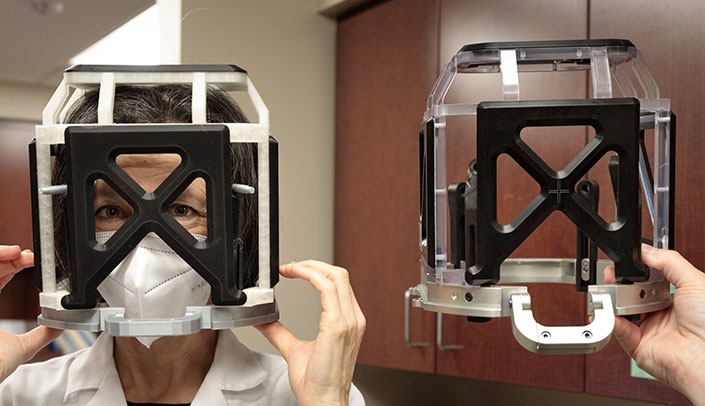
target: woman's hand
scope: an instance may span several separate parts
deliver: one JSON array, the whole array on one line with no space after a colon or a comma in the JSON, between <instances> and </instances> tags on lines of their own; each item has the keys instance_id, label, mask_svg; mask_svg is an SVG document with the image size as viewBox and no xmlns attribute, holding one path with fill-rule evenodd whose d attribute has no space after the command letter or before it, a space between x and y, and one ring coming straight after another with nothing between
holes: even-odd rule
<instances>
[{"instance_id":1,"label":"woman's hand","mask_svg":"<svg viewBox=\"0 0 705 406\"><path fill-rule=\"evenodd\" d=\"M0 332L0 382L6 378L21 364L31 359L44 347L61 334L61 330L51 329L43 326L39 326L27 333L18 335ZM0 245L0 289L4 288L16 273L25 268L33 266L34 262L33 253L28 250L22 251L19 246L10 246Z\"/></svg>"},{"instance_id":2,"label":"woman's hand","mask_svg":"<svg viewBox=\"0 0 705 406\"><path fill-rule=\"evenodd\" d=\"M299 278L308 281L321 295L322 311L318 335L314 341L303 341L296 338L278 321L262 325L256 327L279 351L288 363L290 385L300 405L347 405L355 365L366 322L350 285L348 273L345 269L317 261L305 261L281 266L280 274L289 278Z\"/></svg>"},{"instance_id":3,"label":"woman's hand","mask_svg":"<svg viewBox=\"0 0 705 406\"><path fill-rule=\"evenodd\" d=\"M638 326L620 317L615 320L614 334L624 349L636 362L639 367L684 394L697 405L705 405L705 328L705 275L686 260L679 253L642 245L642 262L652 268L661 270L666 278L676 286L673 306L667 309L642 316L642 320ZM612 267L606 270L606 281L614 280Z\"/></svg>"}]
</instances>

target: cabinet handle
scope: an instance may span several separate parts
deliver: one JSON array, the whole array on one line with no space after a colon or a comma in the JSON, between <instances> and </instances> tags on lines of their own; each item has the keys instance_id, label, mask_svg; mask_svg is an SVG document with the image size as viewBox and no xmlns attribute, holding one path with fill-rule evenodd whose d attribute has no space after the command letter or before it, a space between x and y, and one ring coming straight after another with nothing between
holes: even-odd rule
<instances>
[{"instance_id":1,"label":"cabinet handle","mask_svg":"<svg viewBox=\"0 0 705 406\"><path fill-rule=\"evenodd\" d=\"M431 344L427 342L412 342L410 335L410 304L412 296L419 296L418 287L411 287L405 292L404 297L404 336L405 342L408 347L416 348L421 347L425 347Z\"/></svg>"},{"instance_id":2,"label":"cabinet handle","mask_svg":"<svg viewBox=\"0 0 705 406\"><path fill-rule=\"evenodd\" d=\"M436 315L436 345L439 350L444 351L463 349L463 345L449 345L443 344L443 313L438 312Z\"/></svg>"}]
</instances>

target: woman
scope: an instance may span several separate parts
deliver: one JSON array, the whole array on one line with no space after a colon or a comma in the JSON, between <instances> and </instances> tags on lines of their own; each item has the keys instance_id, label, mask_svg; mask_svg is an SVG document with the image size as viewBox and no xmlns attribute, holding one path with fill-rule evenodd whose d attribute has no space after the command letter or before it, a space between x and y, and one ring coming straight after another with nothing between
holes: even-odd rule
<instances>
[{"instance_id":1,"label":"woman","mask_svg":"<svg viewBox=\"0 0 705 406\"><path fill-rule=\"evenodd\" d=\"M195 405L278 404L320 405L365 404L358 390L351 388L352 373L365 326L365 320L350 286L347 270L317 261L305 261L280 266L280 273L285 277L304 279L320 292L323 310L318 335L314 341L297 340L279 321L255 327L280 351L284 358L249 351L228 331L203 330L189 336L163 337L147 342L127 337L112 337L102 333L92 348L42 363L19 366L59 335L60 331L41 326L23 335L0 334L0 403L5 404L191 404ZM114 123L190 122L191 89L186 86L132 86L115 88ZM117 164L146 191L160 184L179 162L170 154L141 154L120 156ZM205 185L197 179L170 208L170 213L193 235L204 235L206 230L204 207ZM131 207L97 181L95 207L96 231L108 237L131 215ZM207 101L209 122L243 122L244 115L225 93L210 88ZM33 265L33 253L16 246L0 246L0 288L19 270ZM252 184L254 158L247 144L236 144L232 151L235 182ZM88 92L72 109L65 120L69 123L96 123L97 92ZM60 271L66 267L64 225L62 202L57 200L57 262ZM107 302L124 300L127 313L134 300L105 285L108 279L124 281L117 269L98 287ZM256 231L253 209L246 210L245 240L252 239ZM56 160L55 175L58 183L65 174L63 153L59 152ZM257 254L250 252L244 260L250 275L256 275L253 257ZM133 267L124 272L141 272Z\"/></svg>"}]
</instances>

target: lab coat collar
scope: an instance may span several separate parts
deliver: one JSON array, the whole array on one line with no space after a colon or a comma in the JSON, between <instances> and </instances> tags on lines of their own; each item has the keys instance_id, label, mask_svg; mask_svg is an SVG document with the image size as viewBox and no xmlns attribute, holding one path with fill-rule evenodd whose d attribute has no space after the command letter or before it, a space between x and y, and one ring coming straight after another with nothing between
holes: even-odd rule
<instances>
[{"instance_id":1,"label":"lab coat collar","mask_svg":"<svg viewBox=\"0 0 705 406\"><path fill-rule=\"evenodd\" d=\"M267 381L269 374L249 349L239 342L231 330L221 330L219 334L213 362L191 405L227 405L225 393L251 389ZM89 405L122 404L126 403L113 358L113 337L107 334L101 334L91 348L86 350L76 358L69 368L65 402L77 391L86 390L97 390Z\"/></svg>"},{"instance_id":2,"label":"lab coat collar","mask_svg":"<svg viewBox=\"0 0 705 406\"><path fill-rule=\"evenodd\" d=\"M101 334L90 349L84 350L82 354L78 355L69 368L64 402L68 402L74 393L85 390L97 391L88 405L101 404L100 399L109 399L111 403L101 403L105 404L126 404L113 358L113 337L106 334Z\"/></svg>"},{"instance_id":3,"label":"lab coat collar","mask_svg":"<svg viewBox=\"0 0 705 406\"><path fill-rule=\"evenodd\" d=\"M270 375L262 366L249 349L239 342L231 330L221 330L219 334L213 363L191 405L226 405L225 392L233 392L242 391L254 388L264 383ZM224 396L217 400L212 397L216 393L220 393Z\"/></svg>"}]
</instances>

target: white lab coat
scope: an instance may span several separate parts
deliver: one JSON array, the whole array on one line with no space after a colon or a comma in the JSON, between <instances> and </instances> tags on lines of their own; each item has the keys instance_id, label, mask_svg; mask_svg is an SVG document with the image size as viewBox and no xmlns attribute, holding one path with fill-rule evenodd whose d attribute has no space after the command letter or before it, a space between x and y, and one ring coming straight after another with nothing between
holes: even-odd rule
<instances>
[{"instance_id":1,"label":"white lab coat","mask_svg":"<svg viewBox=\"0 0 705 406\"><path fill-rule=\"evenodd\" d=\"M109 406L125 406L126 402L113 359L113 337L103 333L90 348L40 363L22 365L0 385L0 405L37 406L64 405ZM195 397L191 406L275 405L297 405L288 382L287 364L281 357L269 354L254 352L241 344L230 330L223 330L219 334L213 363ZM364 405L364 399L359 391L353 386L350 397L350 405Z\"/></svg>"}]
</instances>

